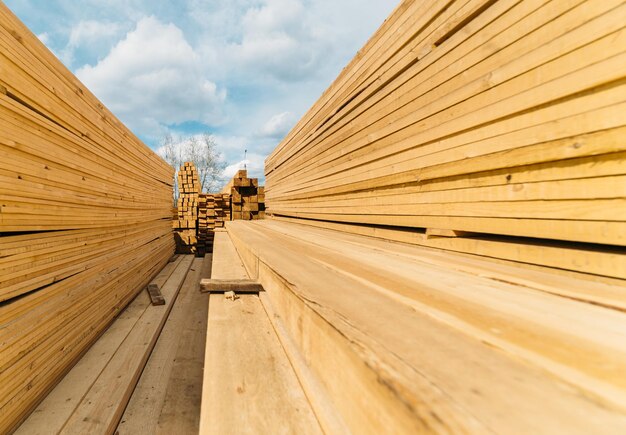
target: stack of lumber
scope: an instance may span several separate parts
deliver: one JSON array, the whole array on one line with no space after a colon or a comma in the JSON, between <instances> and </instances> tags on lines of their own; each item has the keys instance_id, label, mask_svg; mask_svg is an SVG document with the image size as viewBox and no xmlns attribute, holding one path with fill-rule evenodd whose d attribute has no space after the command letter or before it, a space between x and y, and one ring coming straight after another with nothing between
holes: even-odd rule
<instances>
[{"instance_id":1,"label":"stack of lumber","mask_svg":"<svg viewBox=\"0 0 626 435\"><path fill-rule=\"evenodd\" d=\"M214 195L208 194L200 194L199 196L197 234L197 256L203 256L208 252L212 252L214 230L216 226L216 213L215 209L216 203Z\"/></svg>"},{"instance_id":2,"label":"stack of lumber","mask_svg":"<svg viewBox=\"0 0 626 435\"><path fill-rule=\"evenodd\" d=\"M226 227L250 277L257 279L264 289L260 296L277 333L286 332L282 341L325 433L394 434L425 433L616 434L626 432L626 296L624 286L594 282L590 276L566 277L553 270L531 270L520 265L502 264L492 260L298 224L268 220L250 222L232 221ZM205 377L215 376L214 370L205 371ZM207 345L208 358L216 358ZM209 407L218 399L210 395ZM335 429L343 423L349 430ZM213 293L209 308L213 310Z\"/></svg>"},{"instance_id":3,"label":"stack of lumber","mask_svg":"<svg viewBox=\"0 0 626 435\"><path fill-rule=\"evenodd\" d=\"M112 320L163 267L175 251L171 228L173 169L138 139L80 83L4 5L0 3L0 190L0 433L11 432L63 376Z\"/></svg>"},{"instance_id":4,"label":"stack of lumber","mask_svg":"<svg viewBox=\"0 0 626 435\"><path fill-rule=\"evenodd\" d=\"M222 193L230 193L232 220L252 220L263 219L265 216L265 196L264 187L259 185L257 178L247 178L247 170L239 170L228 184L223 189Z\"/></svg>"},{"instance_id":5,"label":"stack of lumber","mask_svg":"<svg viewBox=\"0 0 626 435\"><path fill-rule=\"evenodd\" d=\"M542 0L405 1L401 4L353 60L266 160L267 199L268 213L277 216L471 254L625 279L626 271L617 267L626 241L626 77L626 6L622 0L549 2Z\"/></svg>"},{"instance_id":6,"label":"stack of lumber","mask_svg":"<svg viewBox=\"0 0 626 435\"><path fill-rule=\"evenodd\" d=\"M122 415L157 341L177 298L178 293L194 260L193 256L179 256L177 260L166 265L151 282L162 290L166 303L158 306L152 305L147 292L141 292L115 320L111 325L20 427L15 434L108 434L113 433Z\"/></svg>"},{"instance_id":7,"label":"stack of lumber","mask_svg":"<svg viewBox=\"0 0 626 435\"><path fill-rule=\"evenodd\" d=\"M215 228L223 228L226 222L231 220L231 209L230 194L219 193L213 195L215 203Z\"/></svg>"},{"instance_id":8,"label":"stack of lumber","mask_svg":"<svg viewBox=\"0 0 626 435\"><path fill-rule=\"evenodd\" d=\"M177 252L181 254L195 254L197 249L197 234L198 214L199 196L201 189L197 170L193 162L185 162L179 169L177 177L179 194L177 204L178 220L173 222L177 247Z\"/></svg>"},{"instance_id":9,"label":"stack of lumber","mask_svg":"<svg viewBox=\"0 0 626 435\"><path fill-rule=\"evenodd\" d=\"M226 221L230 221L230 194L200 194L199 198L197 234L197 252L199 256L203 256L207 253L212 252L213 243L215 228L223 228Z\"/></svg>"}]
</instances>

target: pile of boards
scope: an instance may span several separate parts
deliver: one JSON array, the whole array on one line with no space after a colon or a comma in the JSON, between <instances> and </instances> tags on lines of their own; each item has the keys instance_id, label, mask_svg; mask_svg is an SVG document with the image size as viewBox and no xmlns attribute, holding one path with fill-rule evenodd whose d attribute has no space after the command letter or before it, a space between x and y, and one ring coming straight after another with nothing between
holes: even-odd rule
<instances>
[{"instance_id":1,"label":"pile of boards","mask_svg":"<svg viewBox=\"0 0 626 435\"><path fill-rule=\"evenodd\" d=\"M222 192L230 194L232 215L232 220L256 220L265 218L265 194L264 187L259 185L257 178L247 178L247 170L239 170L230 182L224 188Z\"/></svg>"},{"instance_id":2,"label":"pile of boards","mask_svg":"<svg viewBox=\"0 0 626 435\"><path fill-rule=\"evenodd\" d=\"M622 254L626 240L626 6L622 0L557 2L530 0L404 1L270 156L266 159L267 211L275 217L465 253L622 279L626 278L626 264Z\"/></svg>"},{"instance_id":3,"label":"pile of boards","mask_svg":"<svg viewBox=\"0 0 626 435\"><path fill-rule=\"evenodd\" d=\"M215 228L223 228L226 222L231 220L231 215L230 194L219 193L212 195L214 200L215 222Z\"/></svg>"},{"instance_id":4,"label":"pile of boards","mask_svg":"<svg viewBox=\"0 0 626 435\"><path fill-rule=\"evenodd\" d=\"M198 172L193 162L185 162L180 168L178 174L178 184L179 194L177 212L173 225L177 242L177 252L183 254L195 254L199 256L212 252L213 238L215 228L224 228L224 222L231 220L230 194L225 193L211 194L201 193L202 189L199 180Z\"/></svg>"},{"instance_id":5,"label":"pile of boards","mask_svg":"<svg viewBox=\"0 0 626 435\"><path fill-rule=\"evenodd\" d=\"M198 211L197 236L197 252L198 256L203 256L208 252L212 252L212 249L214 237L214 232L216 225L215 199L213 195L207 194L199 194Z\"/></svg>"},{"instance_id":6,"label":"pile of boards","mask_svg":"<svg viewBox=\"0 0 626 435\"><path fill-rule=\"evenodd\" d=\"M201 187L196 166L191 162L185 162L179 169L177 177L178 179L178 190L179 194L177 202L177 207L178 219L173 222L177 247L177 252L183 254L195 254L197 251L197 234L198 214L199 196L201 191Z\"/></svg>"},{"instance_id":7,"label":"pile of boards","mask_svg":"<svg viewBox=\"0 0 626 435\"><path fill-rule=\"evenodd\" d=\"M171 226L173 169L147 147L104 107L4 5L0 3L0 186L0 433L10 433L67 371L116 316L163 267L175 251Z\"/></svg>"}]
</instances>

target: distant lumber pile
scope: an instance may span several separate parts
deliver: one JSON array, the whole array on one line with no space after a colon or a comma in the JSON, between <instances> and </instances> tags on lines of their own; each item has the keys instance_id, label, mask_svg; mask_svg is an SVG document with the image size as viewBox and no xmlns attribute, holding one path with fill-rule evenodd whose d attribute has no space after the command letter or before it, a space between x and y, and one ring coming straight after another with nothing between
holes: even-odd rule
<instances>
[{"instance_id":1,"label":"distant lumber pile","mask_svg":"<svg viewBox=\"0 0 626 435\"><path fill-rule=\"evenodd\" d=\"M195 254L197 250L197 230L198 212L199 196L201 188L196 167L192 162L185 162L180 168L177 175L179 196L177 202L178 220L173 222L177 247L177 252L183 254Z\"/></svg>"},{"instance_id":2,"label":"distant lumber pile","mask_svg":"<svg viewBox=\"0 0 626 435\"><path fill-rule=\"evenodd\" d=\"M403 1L388 20L266 160L267 199L268 213L276 217L455 251L617 278L626 278L623 248L626 244L626 6L622 0L558 2L536 0Z\"/></svg>"},{"instance_id":3,"label":"distant lumber pile","mask_svg":"<svg viewBox=\"0 0 626 435\"><path fill-rule=\"evenodd\" d=\"M178 171L178 188L179 196L177 202L177 212L173 224L177 245L177 252L184 254L196 254L201 257L212 251L214 229L224 227L224 222L231 219L230 194L208 194L202 193L202 187L199 180L198 172L193 162L185 162Z\"/></svg>"},{"instance_id":4,"label":"distant lumber pile","mask_svg":"<svg viewBox=\"0 0 626 435\"><path fill-rule=\"evenodd\" d=\"M256 220L265 218L265 196L264 187L259 185L257 178L247 178L247 170L239 170L230 182L223 189L222 193L230 193L232 214L232 220Z\"/></svg>"},{"instance_id":5,"label":"distant lumber pile","mask_svg":"<svg viewBox=\"0 0 626 435\"><path fill-rule=\"evenodd\" d=\"M223 228L226 221L230 221L230 195L226 194L200 194L199 198L197 236L197 250L199 256L203 256L207 253L213 252L213 245L215 228Z\"/></svg>"},{"instance_id":6,"label":"distant lumber pile","mask_svg":"<svg viewBox=\"0 0 626 435\"><path fill-rule=\"evenodd\" d=\"M163 267L174 252L171 224L173 169L141 142L86 89L4 5L0 4L0 190L0 433L10 432L59 380L120 311Z\"/></svg>"},{"instance_id":7,"label":"distant lumber pile","mask_svg":"<svg viewBox=\"0 0 626 435\"><path fill-rule=\"evenodd\" d=\"M208 252L212 252L213 240L214 239L215 221L216 216L215 209L215 200L213 196L214 195L200 194L199 198L198 213L197 238L198 239L197 248L199 256L203 256Z\"/></svg>"}]
</instances>

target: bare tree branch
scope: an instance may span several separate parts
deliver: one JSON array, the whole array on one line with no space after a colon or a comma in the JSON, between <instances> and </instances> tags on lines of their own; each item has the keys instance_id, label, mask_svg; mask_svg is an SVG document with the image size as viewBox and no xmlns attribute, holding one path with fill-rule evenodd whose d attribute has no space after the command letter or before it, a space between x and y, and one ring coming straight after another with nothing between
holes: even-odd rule
<instances>
[{"instance_id":1,"label":"bare tree branch","mask_svg":"<svg viewBox=\"0 0 626 435\"><path fill-rule=\"evenodd\" d=\"M197 168L202 191L206 193L213 192L217 192L221 185L221 177L226 165L221 155L217 149L217 145L213 136L209 133L205 133L199 136L195 135L186 137L180 137L176 139L169 133L163 137L161 141L164 159L178 171L179 167L183 162L190 161L194 163ZM177 200L177 188L175 188L174 196ZM175 177L175 185L178 179Z\"/></svg>"}]
</instances>

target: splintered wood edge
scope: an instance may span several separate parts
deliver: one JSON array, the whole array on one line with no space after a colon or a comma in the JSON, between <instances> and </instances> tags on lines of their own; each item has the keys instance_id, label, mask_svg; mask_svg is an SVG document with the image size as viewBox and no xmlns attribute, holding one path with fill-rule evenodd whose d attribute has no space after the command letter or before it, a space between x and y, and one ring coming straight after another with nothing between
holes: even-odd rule
<instances>
[{"instance_id":1,"label":"splintered wood edge","mask_svg":"<svg viewBox=\"0 0 626 435\"><path fill-rule=\"evenodd\" d=\"M218 279L202 279L200 282L200 291L204 293L225 293L231 291L237 293L258 293L265 290L260 283L250 280L232 280L226 279L222 280Z\"/></svg>"}]
</instances>

